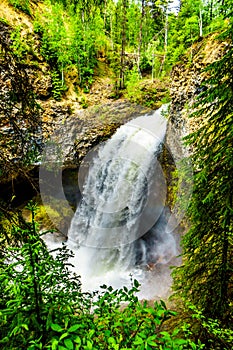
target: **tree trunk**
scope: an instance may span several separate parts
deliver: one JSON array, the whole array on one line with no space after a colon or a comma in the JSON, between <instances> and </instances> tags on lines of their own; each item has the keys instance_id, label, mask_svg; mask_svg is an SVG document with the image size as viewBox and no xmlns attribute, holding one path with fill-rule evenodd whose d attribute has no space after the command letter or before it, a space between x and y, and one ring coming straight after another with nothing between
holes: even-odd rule
<instances>
[{"instance_id":1,"label":"tree trunk","mask_svg":"<svg viewBox=\"0 0 233 350\"><path fill-rule=\"evenodd\" d=\"M200 6L199 11L199 33L200 37L203 37L203 23L202 10Z\"/></svg>"},{"instance_id":2,"label":"tree trunk","mask_svg":"<svg viewBox=\"0 0 233 350\"><path fill-rule=\"evenodd\" d=\"M125 56L126 38L126 25L127 19L126 14L127 4L128 0L123 0L122 7L123 5L122 14L122 22L121 41L121 47L120 66L120 89L123 89L124 87L124 70Z\"/></svg>"},{"instance_id":3,"label":"tree trunk","mask_svg":"<svg viewBox=\"0 0 233 350\"><path fill-rule=\"evenodd\" d=\"M161 74L164 67L164 65L166 58L167 54L168 38L168 10L166 9L165 19L164 34L164 53L161 65L160 66L159 75Z\"/></svg>"},{"instance_id":4,"label":"tree trunk","mask_svg":"<svg viewBox=\"0 0 233 350\"><path fill-rule=\"evenodd\" d=\"M141 55L142 39L143 35L142 33L143 27L143 23L145 12L145 0L142 0L141 17L140 28L139 35L138 52L138 63L137 61L138 68L138 72L141 77L140 64Z\"/></svg>"}]
</instances>

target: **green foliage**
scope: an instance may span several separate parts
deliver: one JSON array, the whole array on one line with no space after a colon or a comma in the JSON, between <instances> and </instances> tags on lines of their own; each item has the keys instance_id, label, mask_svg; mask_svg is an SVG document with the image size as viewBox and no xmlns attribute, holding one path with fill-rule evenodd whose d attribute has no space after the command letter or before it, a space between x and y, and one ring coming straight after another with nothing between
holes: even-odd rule
<instances>
[{"instance_id":1,"label":"green foliage","mask_svg":"<svg viewBox=\"0 0 233 350\"><path fill-rule=\"evenodd\" d=\"M22 40L21 35L21 29L19 26L15 28L15 29L11 34L11 39L12 43L11 48L16 56L17 56L17 58L22 60L25 58L28 51L28 47L26 43Z\"/></svg>"},{"instance_id":2,"label":"green foliage","mask_svg":"<svg viewBox=\"0 0 233 350\"><path fill-rule=\"evenodd\" d=\"M202 344L203 348L207 347L208 349L219 350L228 350L232 349L233 333L233 329L222 326L220 322L216 319L206 318L203 314L203 312L197 309L194 305L189 303L187 306L190 318L190 323L184 323L181 327L185 332L185 333L195 337L204 341L206 345Z\"/></svg>"},{"instance_id":3,"label":"green foliage","mask_svg":"<svg viewBox=\"0 0 233 350\"><path fill-rule=\"evenodd\" d=\"M10 4L14 6L16 8L24 12L29 15L31 15L30 5L30 1L28 0L9 0Z\"/></svg>"},{"instance_id":4,"label":"green foliage","mask_svg":"<svg viewBox=\"0 0 233 350\"><path fill-rule=\"evenodd\" d=\"M83 14L76 9L76 12L72 6L66 6L66 11L61 3L48 4L43 14L38 14L34 25L35 29L42 37L41 53L56 72L54 75L54 93L59 100L61 85L58 80L58 75L63 76L65 71L74 66L77 68L79 77L79 85L89 91L89 89L93 81L94 68L96 63L96 50L105 42L105 38L103 34L103 23L101 17L97 14L93 18L89 18L83 23Z\"/></svg>"},{"instance_id":5,"label":"green foliage","mask_svg":"<svg viewBox=\"0 0 233 350\"><path fill-rule=\"evenodd\" d=\"M37 208L33 203L29 203L28 208L31 212L31 223L26 222L12 226L12 235L16 234L18 238L18 246L7 245L1 247L0 268L0 320L1 334L0 343L3 348L12 349L49 349L53 350L70 349L150 349L154 348L165 349L201 349L193 341L179 337L179 329L169 332L162 329L163 323L176 314L172 311L168 310L164 302L155 302L150 306L146 301L139 302L137 295L139 284L136 280L132 281L132 287L115 290L111 287L103 285L100 292L88 293L82 292L79 276L71 272L69 258L73 255L64 246L49 253L45 244L38 233L35 217Z\"/></svg>"},{"instance_id":6,"label":"green foliage","mask_svg":"<svg viewBox=\"0 0 233 350\"><path fill-rule=\"evenodd\" d=\"M138 97L138 93L140 94L138 87L138 82L140 81L140 77L138 71L138 69L135 65L132 70L129 71L127 76L126 85L127 96L132 102L136 102L139 96Z\"/></svg>"},{"instance_id":7,"label":"green foliage","mask_svg":"<svg viewBox=\"0 0 233 350\"><path fill-rule=\"evenodd\" d=\"M88 108L88 104L86 99L85 96L82 96L80 99L80 103L83 109L84 109Z\"/></svg>"},{"instance_id":8,"label":"green foliage","mask_svg":"<svg viewBox=\"0 0 233 350\"><path fill-rule=\"evenodd\" d=\"M169 70L172 66L181 59L191 45L202 36L206 36L210 33L215 32L221 32L227 28L227 21L224 21L223 16L224 11L222 10L220 2L197 0L187 0L182 2L181 3L181 8L177 15L171 14L169 16L168 44L166 61L165 64L165 70Z\"/></svg>"},{"instance_id":9,"label":"green foliage","mask_svg":"<svg viewBox=\"0 0 233 350\"><path fill-rule=\"evenodd\" d=\"M65 246L56 251L56 258L49 254L44 242L41 239L37 231L37 225L34 219L36 208L34 204L29 204L28 208L32 211L32 222L25 224L23 229L15 225L12 230L12 235L18 235L20 244L18 247L11 247L5 248L0 263L0 276L1 286L0 293L1 315L1 343L4 347L9 349L28 348L32 340L46 344L50 328L52 323L62 319L64 323L68 322L71 316L76 313L81 313L83 307L87 307L84 295L81 294L80 286L80 282L77 276L69 271L67 259L72 255Z\"/></svg>"},{"instance_id":10,"label":"green foliage","mask_svg":"<svg viewBox=\"0 0 233 350\"><path fill-rule=\"evenodd\" d=\"M112 67L115 75L115 95L120 96L119 89L124 87L125 77L127 73L127 68L131 69L134 64L141 70L140 74L152 72L152 79L157 76L164 76L169 72L172 66L201 35L205 35L217 30L221 30L228 24L223 19L223 12L219 3L213 5L213 2L204 2L200 0L188 0L181 3L181 7L177 15L168 10L168 0L145 2L140 2L133 0L116 1L110 0L106 1L46 0L45 6L41 7L34 23L35 30L41 37L41 53L50 65L52 70L55 70L60 77L74 65L78 72L79 86L88 93L93 82L94 72L98 57L104 56ZM10 0L13 5L26 11L29 6L29 0ZM18 40L15 36L16 42L15 48L19 55L23 55L25 47L17 45ZM134 54L139 57L127 60L128 55Z\"/></svg>"},{"instance_id":11,"label":"green foliage","mask_svg":"<svg viewBox=\"0 0 233 350\"><path fill-rule=\"evenodd\" d=\"M63 93L66 89L66 87L63 81L60 77L58 72L55 69L52 73L52 91L54 99L60 101Z\"/></svg>"},{"instance_id":12,"label":"green foliage","mask_svg":"<svg viewBox=\"0 0 233 350\"><path fill-rule=\"evenodd\" d=\"M205 88L199 97L196 105L197 111L191 115L200 121L200 127L193 133L187 137L187 143L193 147L192 161L195 173L194 178L194 187L193 196L189 211L189 216L191 220L191 227L183 240L183 265L175 271L175 287L186 299L191 301L199 308L203 310L204 316L219 320L226 325L232 324L232 287L233 279L232 268L233 236L233 223L232 218L233 206L232 193L233 183L232 172L233 166L232 162L233 156L232 142L233 128L233 109L232 105L233 95L232 80L233 50L231 44L222 59L211 64L207 69L211 76L204 84ZM232 16L228 28L221 36L232 42L233 32ZM228 16L233 13L232 3L227 9Z\"/></svg>"},{"instance_id":13,"label":"green foliage","mask_svg":"<svg viewBox=\"0 0 233 350\"><path fill-rule=\"evenodd\" d=\"M126 91L125 95L131 102L143 105L147 107L156 109L160 107L162 103L166 103L169 102L169 93L166 87L168 83L166 79L163 80L153 79L153 81L150 79L141 79L138 72L138 68L135 66L132 70L128 71L126 77Z\"/></svg>"},{"instance_id":14,"label":"green foliage","mask_svg":"<svg viewBox=\"0 0 233 350\"><path fill-rule=\"evenodd\" d=\"M8 25L9 25L9 24L8 20L3 17L0 17L0 22L5 24Z\"/></svg>"}]
</instances>

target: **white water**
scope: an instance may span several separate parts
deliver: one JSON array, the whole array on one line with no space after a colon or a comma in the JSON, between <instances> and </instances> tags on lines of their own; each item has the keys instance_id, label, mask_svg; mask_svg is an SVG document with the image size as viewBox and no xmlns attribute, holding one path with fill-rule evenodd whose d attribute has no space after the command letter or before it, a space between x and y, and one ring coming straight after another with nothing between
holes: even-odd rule
<instances>
[{"instance_id":1,"label":"white water","mask_svg":"<svg viewBox=\"0 0 233 350\"><path fill-rule=\"evenodd\" d=\"M120 127L112 138L85 159L80 169L80 188L83 196L72 220L68 235L68 246L76 253L72 261L77 273L81 275L83 290L96 290L103 284L112 285L115 289L130 284L130 274L142 284L140 295L144 298L166 297L171 281L169 265L176 263L174 258L177 254L177 244L173 233L168 229L167 224L169 213L165 207L166 189L166 182L161 168L157 159L166 131L166 120L161 115L161 111L156 111L153 115L140 117Z\"/></svg>"}]
</instances>

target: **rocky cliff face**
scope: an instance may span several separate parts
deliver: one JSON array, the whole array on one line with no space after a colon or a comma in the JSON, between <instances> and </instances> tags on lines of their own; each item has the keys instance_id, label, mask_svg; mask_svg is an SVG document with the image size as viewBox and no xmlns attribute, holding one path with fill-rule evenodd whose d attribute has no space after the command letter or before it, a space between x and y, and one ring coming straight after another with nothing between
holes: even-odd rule
<instances>
[{"instance_id":1,"label":"rocky cliff face","mask_svg":"<svg viewBox=\"0 0 233 350\"><path fill-rule=\"evenodd\" d=\"M180 148L182 138L194 130L198 127L198 121L189 117L193 109L194 103L197 99L198 94L205 88L202 84L208 76L208 72L204 71L208 65L221 58L223 54L227 49L228 45L226 42L222 42L216 39L216 35L211 35L195 43L184 58L182 56L182 61L175 66L174 67L171 73L171 80L170 91L171 99L168 130L167 137L167 143L172 150L175 158L180 159L185 153L187 156L187 150Z\"/></svg>"},{"instance_id":2,"label":"rocky cliff face","mask_svg":"<svg viewBox=\"0 0 233 350\"><path fill-rule=\"evenodd\" d=\"M48 132L47 138L57 145L62 152L63 167L77 167L84 156L96 145L108 139L115 131L118 127L128 121L146 113L150 114L154 111L139 105L133 104L126 100L121 100L119 101L111 102L91 107L85 110L80 110L72 112L68 109L62 108L62 106L59 110L58 106L51 106L51 110L47 119L51 118L52 110L54 111L53 125ZM52 159L57 156L51 154Z\"/></svg>"},{"instance_id":3,"label":"rocky cliff face","mask_svg":"<svg viewBox=\"0 0 233 350\"><path fill-rule=\"evenodd\" d=\"M184 145L183 138L198 128L201 118L190 118L190 114L194 111L194 104L197 100L198 95L205 87L203 84L208 76L208 72L204 69L209 65L222 57L223 53L227 50L228 44L217 40L215 35L211 35L195 43L189 51L173 69L171 73L171 78L170 91L171 99L168 124L164 150L162 157L164 166L165 175L167 180L168 188L167 203L168 203L179 222L181 222L185 216L185 212L192 194L192 180L193 174L192 165L188 158L190 154L191 150ZM185 163L188 170L188 178L182 178L182 163ZM188 224L184 222L184 227ZM181 201L183 209L181 210Z\"/></svg>"}]
</instances>

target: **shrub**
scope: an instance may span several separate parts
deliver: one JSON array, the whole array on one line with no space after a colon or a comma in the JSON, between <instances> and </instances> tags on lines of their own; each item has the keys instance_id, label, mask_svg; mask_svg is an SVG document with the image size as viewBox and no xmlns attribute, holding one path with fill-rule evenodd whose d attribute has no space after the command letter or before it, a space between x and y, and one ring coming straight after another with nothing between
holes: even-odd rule
<instances>
[{"instance_id":1,"label":"shrub","mask_svg":"<svg viewBox=\"0 0 233 350\"><path fill-rule=\"evenodd\" d=\"M2 247L3 253L0 260L0 319L1 335L0 344L6 349L26 349L30 350L39 349L63 350L68 349L116 349L145 349L149 350L154 348L165 349L201 349L188 339L179 338L179 328L170 333L162 329L163 323L176 313L167 309L164 301L156 302L151 307L146 301L140 302L137 296L139 284L136 280L132 281L131 288L124 287L115 291L111 286L102 285L101 291L92 293L84 293L81 288L80 277L70 271L69 258L73 255L64 245L50 254L45 244L38 233L35 220L36 206L31 203L27 206L32 214L30 223L24 223L23 228L15 225L13 229L18 234L21 244L17 247Z\"/></svg>"}]
</instances>

